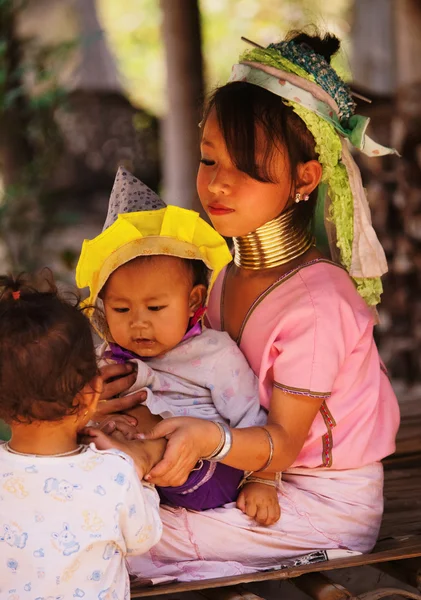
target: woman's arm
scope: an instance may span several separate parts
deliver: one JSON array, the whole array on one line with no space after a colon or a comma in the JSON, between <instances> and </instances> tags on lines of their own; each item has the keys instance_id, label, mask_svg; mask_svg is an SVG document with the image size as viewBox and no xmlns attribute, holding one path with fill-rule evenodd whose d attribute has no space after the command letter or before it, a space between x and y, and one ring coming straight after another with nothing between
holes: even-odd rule
<instances>
[{"instance_id":1,"label":"woman's arm","mask_svg":"<svg viewBox=\"0 0 421 600\"><path fill-rule=\"evenodd\" d=\"M273 391L268 419L268 423L265 427L271 434L274 446L272 462L265 472L282 472L291 466L294 462L302 448L315 418L320 409L323 399L308 396L291 394L285 392L275 387ZM232 448L223 462L228 465L245 470L257 471L265 465L269 457L270 449L267 434L260 428L232 429L233 439Z\"/></svg>"},{"instance_id":2,"label":"woman's arm","mask_svg":"<svg viewBox=\"0 0 421 600\"><path fill-rule=\"evenodd\" d=\"M151 432L145 435L145 439L159 439L165 437L169 440L164 457L152 470L149 477L151 481L160 485L181 485L187 477L187 469L191 469L199 458L211 454L218 445L220 438L219 428L212 422L197 419L180 417L165 420L155 426ZM272 462L264 472L270 473L281 472L291 466L302 448L311 426L324 400L307 396L288 394L274 387L271 402L268 423L265 427L271 434L274 446ZM242 429L231 429L233 438L231 450L222 462L228 465L242 470L259 471L266 464L270 454L270 447L267 434L261 426Z\"/></svg>"}]
</instances>

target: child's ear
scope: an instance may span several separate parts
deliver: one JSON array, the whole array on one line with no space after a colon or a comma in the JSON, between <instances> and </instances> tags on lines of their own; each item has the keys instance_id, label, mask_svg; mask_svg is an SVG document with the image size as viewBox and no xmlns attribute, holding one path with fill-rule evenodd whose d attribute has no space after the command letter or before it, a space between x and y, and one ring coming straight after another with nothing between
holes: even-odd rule
<instances>
[{"instance_id":1,"label":"child's ear","mask_svg":"<svg viewBox=\"0 0 421 600\"><path fill-rule=\"evenodd\" d=\"M95 413L99 399L103 389L103 381L101 375L97 375L87 384L86 384L79 394L80 402L79 414L84 417L86 417L87 422L94 413Z\"/></svg>"},{"instance_id":2,"label":"child's ear","mask_svg":"<svg viewBox=\"0 0 421 600\"><path fill-rule=\"evenodd\" d=\"M191 318L199 308L205 304L206 297L207 291L206 287L202 284L197 284L199 285L194 286L190 294L189 305L190 312L189 315Z\"/></svg>"}]
</instances>

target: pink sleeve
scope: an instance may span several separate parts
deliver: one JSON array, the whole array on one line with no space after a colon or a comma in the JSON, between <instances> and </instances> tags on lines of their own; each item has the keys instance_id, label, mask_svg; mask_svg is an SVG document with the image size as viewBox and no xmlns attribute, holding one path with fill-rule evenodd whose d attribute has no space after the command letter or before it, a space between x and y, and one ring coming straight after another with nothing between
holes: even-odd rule
<instances>
[{"instance_id":1,"label":"pink sleeve","mask_svg":"<svg viewBox=\"0 0 421 600\"><path fill-rule=\"evenodd\" d=\"M296 299L294 310L290 310L280 324L272 346L273 372L274 386L291 393L313 396L319 398L328 398L347 352L347 345L358 338L355 316L350 306L342 303L339 297L329 298L310 291L307 287L303 285L300 296Z\"/></svg>"}]
</instances>

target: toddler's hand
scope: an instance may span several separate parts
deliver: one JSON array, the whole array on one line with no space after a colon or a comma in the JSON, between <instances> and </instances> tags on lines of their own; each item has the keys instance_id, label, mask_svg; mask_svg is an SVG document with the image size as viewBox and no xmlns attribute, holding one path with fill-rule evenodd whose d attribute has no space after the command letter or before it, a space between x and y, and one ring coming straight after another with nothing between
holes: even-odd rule
<instances>
[{"instance_id":1,"label":"toddler's hand","mask_svg":"<svg viewBox=\"0 0 421 600\"><path fill-rule=\"evenodd\" d=\"M116 431L112 437L105 434L101 431L90 427L85 427L80 433L82 443L88 444L93 442L98 450L105 450L113 448L120 450L131 457L134 463L138 477L142 480L145 474L149 472L152 467L150 457L144 449L142 442L136 441L128 441L121 432Z\"/></svg>"},{"instance_id":2,"label":"toddler's hand","mask_svg":"<svg viewBox=\"0 0 421 600\"><path fill-rule=\"evenodd\" d=\"M91 424L92 426L97 427L107 435L113 435L117 431L121 433L128 440L136 439L135 438L138 432L137 427L137 419L133 416L122 414L113 414L104 418L98 423Z\"/></svg>"},{"instance_id":3,"label":"toddler's hand","mask_svg":"<svg viewBox=\"0 0 421 600\"><path fill-rule=\"evenodd\" d=\"M252 481L243 486L237 499L236 505L242 512L255 519L259 524L268 526L273 524L279 520L281 514L276 487Z\"/></svg>"}]
</instances>

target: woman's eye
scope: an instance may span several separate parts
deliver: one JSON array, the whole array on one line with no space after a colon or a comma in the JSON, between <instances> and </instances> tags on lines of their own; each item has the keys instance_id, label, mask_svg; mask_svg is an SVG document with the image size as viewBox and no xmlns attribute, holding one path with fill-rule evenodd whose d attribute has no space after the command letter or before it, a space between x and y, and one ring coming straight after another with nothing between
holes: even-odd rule
<instances>
[{"instance_id":1,"label":"woman's eye","mask_svg":"<svg viewBox=\"0 0 421 600\"><path fill-rule=\"evenodd\" d=\"M200 163L204 164L206 166L213 166L215 163L215 161L203 158L200 161Z\"/></svg>"},{"instance_id":2,"label":"woman's eye","mask_svg":"<svg viewBox=\"0 0 421 600\"><path fill-rule=\"evenodd\" d=\"M164 306L149 306L147 310L155 312L160 311L162 310L167 307Z\"/></svg>"},{"instance_id":3,"label":"woman's eye","mask_svg":"<svg viewBox=\"0 0 421 600\"><path fill-rule=\"evenodd\" d=\"M114 308L113 310L118 313L125 313L129 311L129 309L128 308L124 308L118 307L119 308Z\"/></svg>"}]
</instances>

